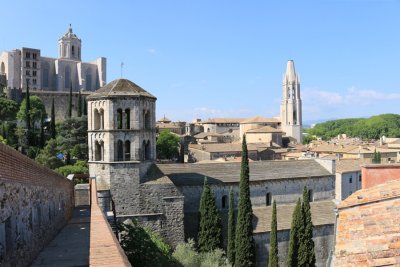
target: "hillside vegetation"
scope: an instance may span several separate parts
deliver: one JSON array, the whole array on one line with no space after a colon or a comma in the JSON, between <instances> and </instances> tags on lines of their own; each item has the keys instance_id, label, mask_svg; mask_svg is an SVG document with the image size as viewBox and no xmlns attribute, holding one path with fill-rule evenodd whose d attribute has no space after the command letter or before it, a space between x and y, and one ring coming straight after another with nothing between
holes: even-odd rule
<instances>
[{"instance_id":1,"label":"hillside vegetation","mask_svg":"<svg viewBox=\"0 0 400 267\"><path fill-rule=\"evenodd\" d=\"M349 137L358 137L364 139L378 139L382 136L391 137L400 137L400 114L380 114L382 115L373 116L369 118L357 118L333 120L318 124L314 128L305 130L308 133L322 138L325 140L335 137L340 134L345 134Z\"/></svg>"}]
</instances>

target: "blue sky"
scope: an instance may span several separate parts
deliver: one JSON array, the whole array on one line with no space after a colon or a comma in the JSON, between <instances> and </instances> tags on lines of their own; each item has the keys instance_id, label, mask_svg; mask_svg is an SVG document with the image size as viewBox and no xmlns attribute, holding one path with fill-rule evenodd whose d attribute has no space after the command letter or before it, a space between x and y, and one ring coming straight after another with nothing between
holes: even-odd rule
<instances>
[{"instance_id":1,"label":"blue sky","mask_svg":"<svg viewBox=\"0 0 400 267\"><path fill-rule=\"evenodd\" d=\"M74 31L83 42L82 57L84 61L91 61L101 56L106 57L108 62L108 83L121 76L120 62L124 62L123 77L133 81L157 97L157 119L165 115L171 119L190 121L195 118L269 116L278 115L281 96L281 83L287 60L292 59L301 78L301 95L303 102L303 121L309 121L351 117L364 117L384 113L399 113L400 93L400 32L400 1L394 0L247 1L226 0L180 1L94 1L90 0L48 1L2 1L2 26L0 30L0 51L23 47L40 48L42 56L57 57L57 39L66 32L71 22Z\"/></svg>"}]
</instances>

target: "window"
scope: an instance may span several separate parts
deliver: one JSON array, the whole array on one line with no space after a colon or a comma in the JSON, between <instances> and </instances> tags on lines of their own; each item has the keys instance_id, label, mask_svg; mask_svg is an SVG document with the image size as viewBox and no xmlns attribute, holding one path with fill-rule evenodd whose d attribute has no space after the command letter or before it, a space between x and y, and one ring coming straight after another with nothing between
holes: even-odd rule
<instances>
[{"instance_id":1,"label":"window","mask_svg":"<svg viewBox=\"0 0 400 267\"><path fill-rule=\"evenodd\" d=\"M226 209L227 207L227 197L228 196L224 195L221 200L221 205L222 209Z\"/></svg>"},{"instance_id":2,"label":"window","mask_svg":"<svg viewBox=\"0 0 400 267\"><path fill-rule=\"evenodd\" d=\"M125 127L126 129L130 129L130 109L126 109L125 112Z\"/></svg>"},{"instance_id":3,"label":"window","mask_svg":"<svg viewBox=\"0 0 400 267\"><path fill-rule=\"evenodd\" d=\"M28 70L26 70L26 75L29 76L30 76L30 71Z\"/></svg>"},{"instance_id":4,"label":"window","mask_svg":"<svg viewBox=\"0 0 400 267\"><path fill-rule=\"evenodd\" d=\"M73 45L72 47L72 56L76 55L75 54L75 50Z\"/></svg>"},{"instance_id":5,"label":"window","mask_svg":"<svg viewBox=\"0 0 400 267\"><path fill-rule=\"evenodd\" d=\"M117 129L122 129L123 125L123 114L122 109L118 109L117 112Z\"/></svg>"},{"instance_id":6,"label":"window","mask_svg":"<svg viewBox=\"0 0 400 267\"><path fill-rule=\"evenodd\" d=\"M37 68L37 62L32 62L32 64L33 68Z\"/></svg>"},{"instance_id":7,"label":"window","mask_svg":"<svg viewBox=\"0 0 400 267\"><path fill-rule=\"evenodd\" d=\"M359 182L363 181L362 180L362 176L363 175L359 174Z\"/></svg>"},{"instance_id":8,"label":"window","mask_svg":"<svg viewBox=\"0 0 400 267\"><path fill-rule=\"evenodd\" d=\"M30 61L26 61L25 64L26 67L29 68L30 68Z\"/></svg>"},{"instance_id":9,"label":"window","mask_svg":"<svg viewBox=\"0 0 400 267\"><path fill-rule=\"evenodd\" d=\"M352 183L352 176L350 176L349 179L349 183Z\"/></svg>"},{"instance_id":10,"label":"window","mask_svg":"<svg viewBox=\"0 0 400 267\"><path fill-rule=\"evenodd\" d=\"M32 53L33 59L37 59L37 54L36 53Z\"/></svg>"},{"instance_id":11,"label":"window","mask_svg":"<svg viewBox=\"0 0 400 267\"><path fill-rule=\"evenodd\" d=\"M128 141L125 141L125 161L130 161L131 153L130 154L131 147L131 143L128 139Z\"/></svg>"},{"instance_id":12,"label":"window","mask_svg":"<svg viewBox=\"0 0 400 267\"><path fill-rule=\"evenodd\" d=\"M271 199L272 200L271 194L269 191L266 195L266 206L271 206L271 201L272 203Z\"/></svg>"},{"instance_id":13,"label":"window","mask_svg":"<svg viewBox=\"0 0 400 267\"><path fill-rule=\"evenodd\" d=\"M118 140L117 143L117 161L122 161L123 159L123 142L120 140Z\"/></svg>"},{"instance_id":14,"label":"window","mask_svg":"<svg viewBox=\"0 0 400 267\"><path fill-rule=\"evenodd\" d=\"M26 52L26 58L30 58L30 52Z\"/></svg>"},{"instance_id":15,"label":"window","mask_svg":"<svg viewBox=\"0 0 400 267\"><path fill-rule=\"evenodd\" d=\"M309 198L309 202L313 202L314 199L313 192L310 188L308 192Z\"/></svg>"},{"instance_id":16,"label":"window","mask_svg":"<svg viewBox=\"0 0 400 267\"><path fill-rule=\"evenodd\" d=\"M37 71L32 71L32 76L37 76Z\"/></svg>"},{"instance_id":17,"label":"window","mask_svg":"<svg viewBox=\"0 0 400 267\"><path fill-rule=\"evenodd\" d=\"M37 80L35 79L33 79L32 82L33 85L36 85L37 84Z\"/></svg>"}]
</instances>

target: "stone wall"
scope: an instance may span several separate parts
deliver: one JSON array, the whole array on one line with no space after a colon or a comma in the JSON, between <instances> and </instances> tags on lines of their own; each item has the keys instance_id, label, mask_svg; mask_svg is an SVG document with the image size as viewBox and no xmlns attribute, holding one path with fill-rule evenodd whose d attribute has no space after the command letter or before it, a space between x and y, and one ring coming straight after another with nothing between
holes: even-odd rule
<instances>
[{"instance_id":1,"label":"stone wall","mask_svg":"<svg viewBox=\"0 0 400 267\"><path fill-rule=\"evenodd\" d=\"M321 267L325 266L329 256L329 252L331 251L333 245L334 235L334 227L331 223L331 225L326 225L314 226L313 234L313 238L316 258L316 266ZM253 235L256 245L256 258L257 266L267 266L268 264L269 246L270 238L269 233L259 233ZM285 266L289 246L290 234L290 230L282 230L278 232L278 242L279 262L279 266Z\"/></svg>"},{"instance_id":2,"label":"stone wall","mask_svg":"<svg viewBox=\"0 0 400 267\"><path fill-rule=\"evenodd\" d=\"M14 150L0 143L0 260L1 266L26 266L35 258L40 251L58 232L66 223L72 215L72 210L74 206L74 187L72 182L50 170L38 164Z\"/></svg>"},{"instance_id":3,"label":"stone wall","mask_svg":"<svg viewBox=\"0 0 400 267\"><path fill-rule=\"evenodd\" d=\"M30 90L30 94L31 96L35 95L41 98L45 106L46 111L49 119L51 114L52 99L54 99L56 122L63 121L67 116L69 104L69 92L60 92L40 91L36 91ZM73 91L72 96L72 115L73 117L77 116L78 100L78 93ZM82 92L82 110L84 107L83 99L87 96L92 92ZM25 97L25 93L23 93L21 97Z\"/></svg>"},{"instance_id":4,"label":"stone wall","mask_svg":"<svg viewBox=\"0 0 400 267\"><path fill-rule=\"evenodd\" d=\"M270 193L271 199L271 204L275 199L278 204L295 203L299 197L301 197L304 186L306 186L312 190L312 196L314 201L334 199L335 193L335 178L332 174L332 176L313 178L303 178L285 179L267 180L256 182L250 182L250 192L252 204L253 207L262 206L266 206L266 197L267 193ZM184 208L185 212L199 211L199 204L202 191L202 186L178 186L179 191L185 196L185 204ZM229 195L229 190L232 188L235 200L235 206L236 208L239 194L239 183L225 183L223 184L209 184L215 195L217 208L223 210L222 198ZM227 209L229 205L225 204L225 209Z\"/></svg>"}]
</instances>

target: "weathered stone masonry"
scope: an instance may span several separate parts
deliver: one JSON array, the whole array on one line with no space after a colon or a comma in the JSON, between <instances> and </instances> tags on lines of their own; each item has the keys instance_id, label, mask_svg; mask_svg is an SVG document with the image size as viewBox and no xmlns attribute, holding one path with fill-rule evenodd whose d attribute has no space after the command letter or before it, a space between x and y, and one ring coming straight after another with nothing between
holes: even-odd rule
<instances>
[{"instance_id":1,"label":"weathered stone masonry","mask_svg":"<svg viewBox=\"0 0 400 267\"><path fill-rule=\"evenodd\" d=\"M71 216L74 203L73 183L49 169L38 164L9 147L0 143L0 257L0 266L26 266L33 260L44 246L49 242L66 223Z\"/></svg>"}]
</instances>

